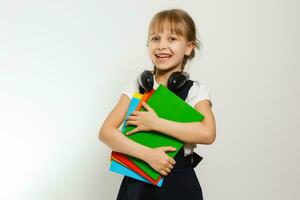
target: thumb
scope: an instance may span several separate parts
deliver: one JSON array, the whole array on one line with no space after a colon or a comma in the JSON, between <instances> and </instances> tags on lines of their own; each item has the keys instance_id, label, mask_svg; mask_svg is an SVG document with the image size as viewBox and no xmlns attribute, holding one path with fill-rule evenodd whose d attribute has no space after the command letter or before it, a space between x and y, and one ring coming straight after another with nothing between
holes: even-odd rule
<instances>
[{"instance_id":1,"label":"thumb","mask_svg":"<svg viewBox=\"0 0 300 200\"><path fill-rule=\"evenodd\" d=\"M169 146L165 146L167 147L162 147L162 150L166 152L169 151L176 151L176 148Z\"/></svg>"},{"instance_id":2,"label":"thumb","mask_svg":"<svg viewBox=\"0 0 300 200\"><path fill-rule=\"evenodd\" d=\"M150 110L151 109L149 105L145 102L142 102L142 106L147 110Z\"/></svg>"},{"instance_id":3,"label":"thumb","mask_svg":"<svg viewBox=\"0 0 300 200\"><path fill-rule=\"evenodd\" d=\"M126 133L127 136L131 135L139 131L138 127L136 127L136 128Z\"/></svg>"}]
</instances>

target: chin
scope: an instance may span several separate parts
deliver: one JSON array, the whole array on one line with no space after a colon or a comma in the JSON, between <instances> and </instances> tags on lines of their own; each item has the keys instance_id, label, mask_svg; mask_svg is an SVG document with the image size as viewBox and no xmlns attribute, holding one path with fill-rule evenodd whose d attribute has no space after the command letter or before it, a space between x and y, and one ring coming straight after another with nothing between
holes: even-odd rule
<instances>
[{"instance_id":1,"label":"chin","mask_svg":"<svg viewBox=\"0 0 300 200\"><path fill-rule=\"evenodd\" d=\"M160 71L168 71L172 69L172 67L167 67L157 66L156 64L156 69Z\"/></svg>"},{"instance_id":2,"label":"chin","mask_svg":"<svg viewBox=\"0 0 300 200\"><path fill-rule=\"evenodd\" d=\"M162 71L168 71L172 70L176 68L175 66L169 65L157 64L155 65L157 70Z\"/></svg>"}]
</instances>

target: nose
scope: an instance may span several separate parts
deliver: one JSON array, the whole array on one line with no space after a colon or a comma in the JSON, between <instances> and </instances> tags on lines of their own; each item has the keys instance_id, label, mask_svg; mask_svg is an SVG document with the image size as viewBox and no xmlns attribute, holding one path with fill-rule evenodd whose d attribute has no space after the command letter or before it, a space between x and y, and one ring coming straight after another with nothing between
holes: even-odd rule
<instances>
[{"instance_id":1,"label":"nose","mask_svg":"<svg viewBox=\"0 0 300 200\"><path fill-rule=\"evenodd\" d=\"M168 48L167 47L167 42L166 44L165 40L160 40L157 46L157 47L159 50L164 49Z\"/></svg>"}]
</instances>

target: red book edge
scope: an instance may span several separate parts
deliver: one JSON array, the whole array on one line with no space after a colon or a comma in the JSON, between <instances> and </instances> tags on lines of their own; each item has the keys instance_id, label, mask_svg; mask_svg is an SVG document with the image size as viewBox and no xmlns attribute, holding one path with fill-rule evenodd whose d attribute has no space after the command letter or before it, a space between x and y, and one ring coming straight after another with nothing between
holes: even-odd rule
<instances>
[{"instance_id":1,"label":"red book edge","mask_svg":"<svg viewBox=\"0 0 300 200\"><path fill-rule=\"evenodd\" d=\"M150 92L145 92L142 97L136 109L136 110L140 110L141 106L142 108L142 103L147 101L149 98L155 91L153 88Z\"/></svg>"},{"instance_id":2,"label":"red book edge","mask_svg":"<svg viewBox=\"0 0 300 200\"><path fill-rule=\"evenodd\" d=\"M113 151L111 157L111 158L129 168L143 177L149 181L153 184L157 185L161 178L161 176L160 176L155 180L153 179L137 166L130 160L128 159L126 155Z\"/></svg>"}]
</instances>

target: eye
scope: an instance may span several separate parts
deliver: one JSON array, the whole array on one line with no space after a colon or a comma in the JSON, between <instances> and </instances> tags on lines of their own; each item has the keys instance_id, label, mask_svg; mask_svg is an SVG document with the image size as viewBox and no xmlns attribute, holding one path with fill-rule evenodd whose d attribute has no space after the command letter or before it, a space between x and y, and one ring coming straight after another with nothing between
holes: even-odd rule
<instances>
[{"instance_id":1,"label":"eye","mask_svg":"<svg viewBox=\"0 0 300 200\"><path fill-rule=\"evenodd\" d=\"M175 37L170 37L169 39L172 41L176 41L178 39Z\"/></svg>"},{"instance_id":2,"label":"eye","mask_svg":"<svg viewBox=\"0 0 300 200\"><path fill-rule=\"evenodd\" d=\"M159 40L159 37L153 37L152 36L151 41L155 41Z\"/></svg>"}]
</instances>

